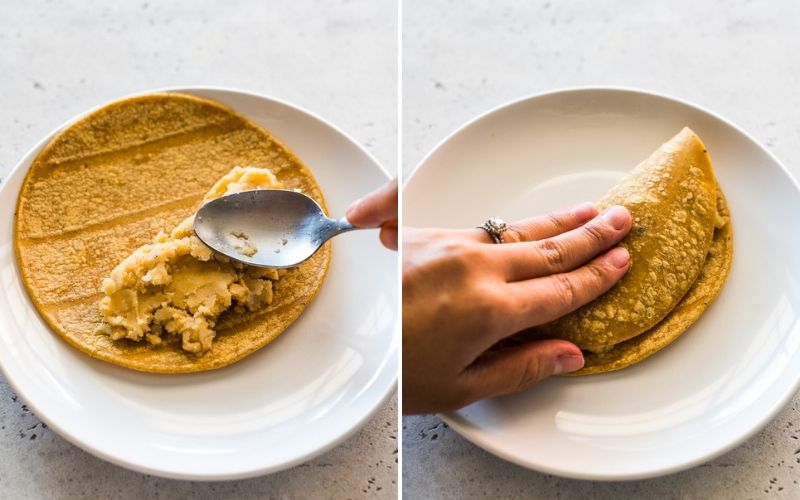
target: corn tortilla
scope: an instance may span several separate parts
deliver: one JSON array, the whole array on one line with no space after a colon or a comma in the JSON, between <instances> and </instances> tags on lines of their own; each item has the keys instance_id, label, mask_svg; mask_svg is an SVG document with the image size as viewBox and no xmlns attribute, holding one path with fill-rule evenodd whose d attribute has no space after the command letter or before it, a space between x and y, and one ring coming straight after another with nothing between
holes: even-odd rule
<instances>
[{"instance_id":1,"label":"corn tortilla","mask_svg":"<svg viewBox=\"0 0 800 500\"><path fill-rule=\"evenodd\" d=\"M697 280L677 305L664 319L651 329L631 339L622 342L602 354L587 352L585 356L585 366L574 375L585 375L619 370L643 360L665 347L684 333L702 314L719 293L730 271L733 258L733 233L732 224L728 223L716 230L713 241L704 265ZM720 213L729 218L728 205L720 189L718 200Z\"/></svg>"},{"instance_id":2,"label":"corn tortilla","mask_svg":"<svg viewBox=\"0 0 800 500\"><path fill-rule=\"evenodd\" d=\"M98 309L100 280L135 249L148 242L161 230L169 230L195 211L208 189L234 166L256 165L269 168L286 189L299 189L316 200L327 211L322 192L309 168L277 138L240 115L214 101L176 93L159 93L125 99L108 105L84 117L58 134L33 161L19 194L15 224L15 247L22 280L37 310L53 331L73 346L95 358L140 371L167 373L195 372L223 367L243 358L276 338L298 317L320 289L330 264L330 242L308 261L292 269L275 284L273 302L263 310L241 314L222 314L212 350L200 356L184 352L177 337L159 346L126 340L114 341L99 332L105 322Z\"/></svg>"}]
</instances>

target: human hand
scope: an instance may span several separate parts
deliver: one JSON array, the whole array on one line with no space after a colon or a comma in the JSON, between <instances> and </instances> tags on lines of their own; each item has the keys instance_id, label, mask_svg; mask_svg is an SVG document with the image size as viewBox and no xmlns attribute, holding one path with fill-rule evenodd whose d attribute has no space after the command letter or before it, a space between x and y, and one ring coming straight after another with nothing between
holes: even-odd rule
<instances>
[{"instance_id":1,"label":"human hand","mask_svg":"<svg viewBox=\"0 0 800 500\"><path fill-rule=\"evenodd\" d=\"M455 409L480 399L522 390L549 376L579 370L584 362L580 349L569 341L555 339L536 341L513 347L490 351L498 342L522 330L554 320L593 300L611 288L629 269L629 254L624 248L614 246L630 232L631 216L625 207L613 206L599 215L593 205L587 203L568 210L512 223L503 234L504 244L494 244L483 229L456 230L404 228L403 271L403 412L422 413Z\"/></svg>"},{"instance_id":2,"label":"human hand","mask_svg":"<svg viewBox=\"0 0 800 500\"><path fill-rule=\"evenodd\" d=\"M348 221L359 227L380 227L380 240L385 247L392 250L397 250L398 244L398 181L397 177L388 183L351 204L346 213Z\"/></svg>"}]
</instances>

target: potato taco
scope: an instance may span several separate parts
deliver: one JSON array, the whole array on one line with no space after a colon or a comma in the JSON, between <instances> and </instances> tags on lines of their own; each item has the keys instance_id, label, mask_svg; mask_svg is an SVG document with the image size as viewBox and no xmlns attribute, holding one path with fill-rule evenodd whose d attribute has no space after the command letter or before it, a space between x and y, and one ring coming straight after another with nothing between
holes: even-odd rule
<instances>
[{"instance_id":1,"label":"potato taco","mask_svg":"<svg viewBox=\"0 0 800 500\"><path fill-rule=\"evenodd\" d=\"M717 182L707 150L694 132L685 127L618 183L598 203L599 210L617 204L628 207L633 219L631 232L620 244L630 252L631 268L618 284L600 298L557 320L525 332L518 339L559 338L570 340L584 350L586 365L576 375L613 371L641 361L664 347L681 335L696 321L720 291L730 270L733 254L731 217L725 197Z\"/></svg>"}]
</instances>

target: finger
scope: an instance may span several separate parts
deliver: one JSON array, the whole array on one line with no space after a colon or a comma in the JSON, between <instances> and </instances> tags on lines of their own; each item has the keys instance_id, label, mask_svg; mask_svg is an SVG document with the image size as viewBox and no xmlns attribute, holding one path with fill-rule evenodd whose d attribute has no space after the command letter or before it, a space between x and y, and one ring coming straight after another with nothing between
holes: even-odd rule
<instances>
[{"instance_id":1,"label":"finger","mask_svg":"<svg viewBox=\"0 0 800 500\"><path fill-rule=\"evenodd\" d=\"M565 340L553 339L529 342L519 346L485 354L463 372L465 383L469 389L470 396L474 396L475 400L519 391L529 388L549 376L575 371L583 367L585 361L579 347Z\"/></svg>"},{"instance_id":2,"label":"finger","mask_svg":"<svg viewBox=\"0 0 800 500\"><path fill-rule=\"evenodd\" d=\"M586 202L569 209L555 212L545 215L524 219L508 224L506 229L503 233L503 243L513 243L538 240L551 237L579 227L597 215L597 210L593 204ZM485 230L477 228L469 231L478 242L493 243L492 239Z\"/></svg>"},{"instance_id":3,"label":"finger","mask_svg":"<svg viewBox=\"0 0 800 500\"><path fill-rule=\"evenodd\" d=\"M570 271L586 263L592 258L614 246L628 234L632 223L630 214L626 208L618 205L609 208L586 224L580 227L554 237L534 242L529 242L512 245L502 245L493 253L497 258L502 259L507 267L509 280L516 281Z\"/></svg>"},{"instance_id":4,"label":"finger","mask_svg":"<svg viewBox=\"0 0 800 500\"><path fill-rule=\"evenodd\" d=\"M349 222L358 227L377 227L388 221L395 220L398 218L398 184L397 177L388 183L351 204L346 213L346 216Z\"/></svg>"},{"instance_id":5,"label":"finger","mask_svg":"<svg viewBox=\"0 0 800 500\"><path fill-rule=\"evenodd\" d=\"M395 220L382 224L380 232L380 240L385 247L391 250L398 250L398 222Z\"/></svg>"},{"instance_id":6,"label":"finger","mask_svg":"<svg viewBox=\"0 0 800 500\"><path fill-rule=\"evenodd\" d=\"M514 331L518 331L552 321L578 308L602 295L618 282L628 270L630 263L630 258L627 250L621 247L615 247L601 256L594 259L587 264L572 271L508 284L508 295L515 318Z\"/></svg>"}]
</instances>

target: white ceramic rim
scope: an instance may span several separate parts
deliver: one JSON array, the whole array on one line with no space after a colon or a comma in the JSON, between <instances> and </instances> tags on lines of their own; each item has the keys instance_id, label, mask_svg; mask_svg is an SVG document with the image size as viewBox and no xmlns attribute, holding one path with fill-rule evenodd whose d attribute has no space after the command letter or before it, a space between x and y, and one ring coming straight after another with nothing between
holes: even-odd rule
<instances>
[{"instance_id":1,"label":"white ceramic rim","mask_svg":"<svg viewBox=\"0 0 800 500\"><path fill-rule=\"evenodd\" d=\"M558 476L584 480L617 481L646 479L671 474L697 466L720 456L744 443L764 428L785 407L800 388L800 378L797 378L775 405L766 412L748 431L733 439L725 445L693 459L659 469L636 473L608 474L576 473L546 466L541 464L532 464L520 458L506 453L489 439L474 436L461 422L456 413L446 413L437 415L459 434L474 444L503 459L529 469ZM611 91L643 95L658 98L695 109L725 124L744 136L765 153L783 172L791 182L795 189L800 193L800 184L780 160L749 133L726 119L702 106L673 96L632 87L616 86L591 85L560 88L520 97L497 106L466 122L442 139L417 165L403 183L403 188L428 160L433 155L446 143L463 130L492 114L528 101L557 94L592 91Z\"/></svg>"},{"instance_id":2,"label":"white ceramic rim","mask_svg":"<svg viewBox=\"0 0 800 500\"><path fill-rule=\"evenodd\" d=\"M89 444L74 437L49 416L40 412L36 404L27 399L14 378L9 376L4 366L0 363L0 372L16 394L23 399L36 417L69 442L99 458L114 464L134 471L166 478L199 481L237 480L261 476L290 468L308 461L329 451L355 434L386 402L397 387L398 375L396 365L393 379L371 410L352 422L345 432L327 442L320 445L317 449L281 464L242 471L236 474L206 475L178 474L148 467L142 464L130 462L100 451ZM314 119L340 134L365 154L388 180L392 178L387 169L366 149L348 134L328 121L302 107L274 97L230 87L218 86L193 85L158 88L142 91L113 98L71 118L53 130L28 150L6 176L8 177L20 170L25 160L43 147L60 131L111 102L132 97L162 92L189 93L209 91L220 91L240 94L267 100L293 109ZM400 326L398 317L394 338L398 338ZM15 258L13 264L18 275L20 271ZM0 185L0 194L3 194L6 183ZM13 193L15 197L19 194Z\"/></svg>"}]
</instances>

